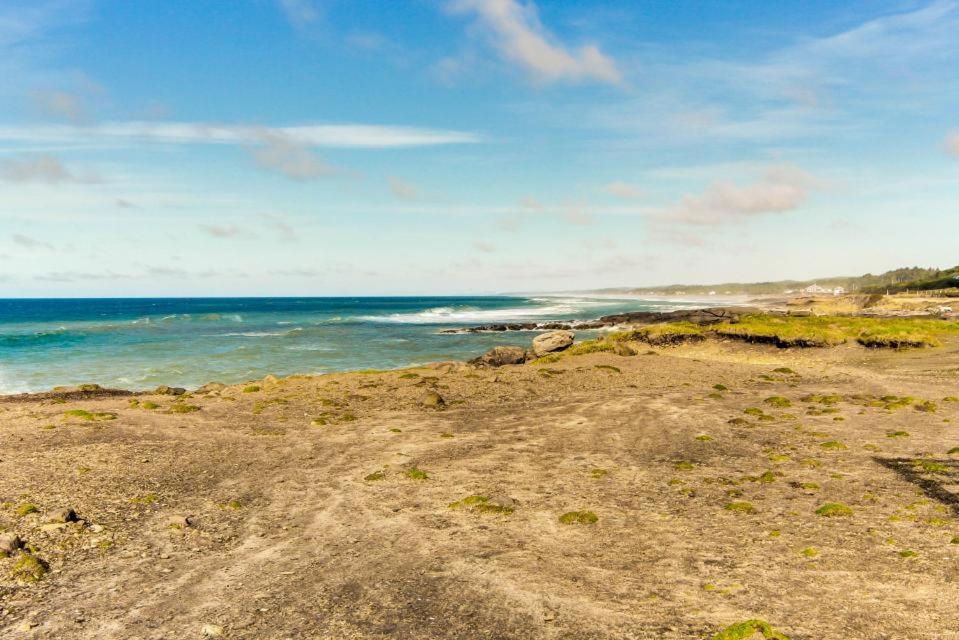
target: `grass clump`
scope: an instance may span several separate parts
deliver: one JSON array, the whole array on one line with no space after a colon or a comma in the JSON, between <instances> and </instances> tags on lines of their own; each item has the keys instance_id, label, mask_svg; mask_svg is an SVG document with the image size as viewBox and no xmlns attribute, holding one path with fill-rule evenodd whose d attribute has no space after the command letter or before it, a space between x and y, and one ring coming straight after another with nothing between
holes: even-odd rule
<instances>
[{"instance_id":1,"label":"grass clump","mask_svg":"<svg viewBox=\"0 0 959 640\"><path fill-rule=\"evenodd\" d=\"M735 512L737 513L752 514L756 513L756 510L752 503L745 501L728 502L724 507L725 510Z\"/></svg>"},{"instance_id":2,"label":"grass clump","mask_svg":"<svg viewBox=\"0 0 959 640\"><path fill-rule=\"evenodd\" d=\"M894 438L907 437L910 435L908 431L897 430L899 431L893 431L886 433L886 437L890 438Z\"/></svg>"},{"instance_id":3,"label":"grass clump","mask_svg":"<svg viewBox=\"0 0 959 640\"><path fill-rule=\"evenodd\" d=\"M610 365L600 364L595 366L596 369L607 370L616 373L621 373L621 369L617 367Z\"/></svg>"},{"instance_id":4,"label":"grass clump","mask_svg":"<svg viewBox=\"0 0 959 640\"><path fill-rule=\"evenodd\" d=\"M703 442L708 442L713 440L714 438L711 436L707 434L701 434L696 436L695 435L695 440Z\"/></svg>"},{"instance_id":5,"label":"grass clump","mask_svg":"<svg viewBox=\"0 0 959 640\"><path fill-rule=\"evenodd\" d=\"M27 550L20 553L10 572L12 578L22 583L35 583L42 579L47 573L49 568L46 562Z\"/></svg>"},{"instance_id":6,"label":"grass clump","mask_svg":"<svg viewBox=\"0 0 959 640\"><path fill-rule=\"evenodd\" d=\"M384 480L386 476L385 471L379 470L365 476L364 480L368 482L374 482Z\"/></svg>"},{"instance_id":7,"label":"grass clump","mask_svg":"<svg viewBox=\"0 0 959 640\"><path fill-rule=\"evenodd\" d=\"M684 471L689 471L694 469L695 467L694 463L687 461L678 461L673 465L677 470Z\"/></svg>"},{"instance_id":8,"label":"grass clump","mask_svg":"<svg viewBox=\"0 0 959 640\"><path fill-rule=\"evenodd\" d=\"M487 496L477 495L472 495L457 501L449 504L449 508L455 510L466 510L478 513L492 515L501 515L510 516L514 511L514 507L502 505L491 502Z\"/></svg>"},{"instance_id":9,"label":"grass clump","mask_svg":"<svg viewBox=\"0 0 959 640\"><path fill-rule=\"evenodd\" d=\"M754 407L749 407L743 410L744 414L752 416L759 417L764 415L764 411L762 409Z\"/></svg>"},{"instance_id":10,"label":"grass clump","mask_svg":"<svg viewBox=\"0 0 959 640\"><path fill-rule=\"evenodd\" d=\"M849 507L841 503L833 503L827 502L814 511L818 515L824 517L847 517L853 515L853 510Z\"/></svg>"},{"instance_id":11,"label":"grass clump","mask_svg":"<svg viewBox=\"0 0 959 640\"><path fill-rule=\"evenodd\" d=\"M908 558L917 557L918 553L914 551L909 549L898 551L898 555L902 558Z\"/></svg>"},{"instance_id":12,"label":"grass clump","mask_svg":"<svg viewBox=\"0 0 959 640\"><path fill-rule=\"evenodd\" d=\"M931 413L935 413L938 408L937 404L934 401L928 400L921 402L914 405L914 409L921 412Z\"/></svg>"},{"instance_id":13,"label":"grass clump","mask_svg":"<svg viewBox=\"0 0 959 640\"><path fill-rule=\"evenodd\" d=\"M779 367L775 369L772 372L789 375L794 375L796 372L792 369L788 367Z\"/></svg>"},{"instance_id":14,"label":"grass clump","mask_svg":"<svg viewBox=\"0 0 959 640\"><path fill-rule=\"evenodd\" d=\"M258 385L247 385L249 386L245 386L242 390L243 393L254 393L260 391L261 387Z\"/></svg>"},{"instance_id":15,"label":"grass clump","mask_svg":"<svg viewBox=\"0 0 959 640\"><path fill-rule=\"evenodd\" d=\"M68 418L76 418L87 421L95 421L112 420L117 418L117 414L110 412L92 412L80 409L72 409L64 412L64 416Z\"/></svg>"},{"instance_id":16,"label":"grass clump","mask_svg":"<svg viewBox=\"0 0 959 640\"><path fill-rule=\"evenodd\" d=\"M713 636L710 640L748 640L754 637L758 632L764 640L789 640L788 637L774 630L770 624L762 620L756 619L751 619L731 625Z\"/></svg>"},{"instance_id":17,"label":"grass clump","mask_svg":"<svg viewBox=\"0 0 959 640\"><path fill-rule=\"evenodd\" d=\"M159 404L152 401L144 401L140 403L140 408L148 410L154 410L159 408Z\"/></svg>"},{"instance_id":18,"label":"grass clump","mask_svg":"<svg viewBox=\"0 0 959 640\"><path fill-rule=\"evenodd\" d=\"M656 346L670 346L688 343L701 342L707 338L703 327L689 322L677 322L644 326L627 333L628 339L642 342Z\"/></svg>"},{"instance_id":19,"label":"grass clump","mask_svg":"<svg viewBox=\"0 0 959 640\"><path fill-rule=\"evenodd\" d=\"M572 511L562 514L559 518L559 522L563 524L594 524L598 521L598 517L593 511Z\"/></svg>"},{"instance_id":20,"label":"grass clump","mask_svg":"<svg viewBox=\"0 0 959 640\"><path fill-rule=\"evenodd\" d=\"M712 388L716 391L720 391L720 392L729 390L727 389L729 388L725 385L720 383L716 383Z\"/></svg>"},{"instance_id":21,"label":"grass clump","mask_svg":"<svg viewBox=\"0 0 959 640\"><path fill-rule=\"evenodd\" d=\"M598 479L602 478L608 475L609 471L605 469L601 468L595 468L590 471L591 477Z\"/></svg>"},{"instance_id":22,"label":"grass clump","mask_svg":"<svg viewBox=\"0 0 959 640\"><path fill-rule=\"evenodd\" d=\"M816 548L812 547L806 547L799 552L804 556L808 558L813 558L818 556L819 552Z\"/></svg>"},{"instance_id":23,"label":"grass clump","mask_svg":"<svg viewBox=\"0 0 959 640\"><path fill-rule=\"evenodd\" d=\"M429 476L427 472L415 467L412 467L405 472L406 477L413 480L428 480Z\"/></svg>"},{"instance_id":24,"label":"grass clump","mask_svg":"<svg viewBox=\"0 0 959 640\"><path fill-rule=\"evenodd\" d=\"M565 350L565 354L572 356L586 355L591 353L606 352L610 352L615 351L615 345L611 342L604 340L598 339L583 342L576 344Z\"/></svg>"},{"instance_id":25,"label":"grass clump","mask_svg":"<svg viewBox=\"0 0 959 640\"><path fill-rule=\"evenodd\" d=\"M150 505L155 503L159 500L159 496L155 493L148 493L141 496L137 496L129 499L130 504L146 505Z\"/></svg>"},{"instance_id":26,"label":"grass clump","mask_svg":"<svg viewBox=\"0 0 959 640\"><path fill-rule=\"evenodd\" d=\"M948 455L959 455L959 446L949 449L947 452Z\"/></svg>"},{"instance_id":27,"label":"grass clump","mask_svg":"<svg viewBox=\"0 0 959 640\"><path fill-rule=\"evenodd\" d=\"M912 463L913 467L918 471L927 473L938 474L943 474L948 473L948 467L941 463L931 460L916 459Z\"/></svg>"}]
</instances>

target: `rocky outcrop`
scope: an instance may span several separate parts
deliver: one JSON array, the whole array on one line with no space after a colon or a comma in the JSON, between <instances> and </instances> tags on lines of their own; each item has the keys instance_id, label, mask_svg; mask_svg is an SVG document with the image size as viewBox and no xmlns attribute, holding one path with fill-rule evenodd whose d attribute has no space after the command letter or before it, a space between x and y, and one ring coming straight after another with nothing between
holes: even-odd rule
<instances>
[{"instance_id":1,"label":"rocky outcrop","mask_svg":"<svg viewBox=\"0 0 959 640\"><path fill-rule=\"evenodd\" d=\"M540 357L549 353L565 350L573 344L574 338L574 333L567 330L553 331L536 336L532 342L532 352L536 357Z\"/></svg>"},{"instance_id":2,"label":"rocky outcrop","mask_svg":"<svg viewBox=\"0 0 959 640\"><path fill-rule=\"evenodd\" d=\"M527 353L524 349L514 346L498 346L491 349L483 355L469 362L475 365L497 367L507 365L523 364L527 358Z\"/></svg>"}]
</instances>

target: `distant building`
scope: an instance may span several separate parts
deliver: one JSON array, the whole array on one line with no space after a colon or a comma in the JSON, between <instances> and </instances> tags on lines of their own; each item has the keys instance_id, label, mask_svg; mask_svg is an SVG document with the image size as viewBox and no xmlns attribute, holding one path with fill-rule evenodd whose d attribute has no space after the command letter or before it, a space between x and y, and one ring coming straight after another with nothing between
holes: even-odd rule
<instances>
[{"instance_id":1,"label":"distant building","mask_svg":"<svg viewBox=\"0 0 959 640\"><path fill-rule=\"evenodd\" d=\"M832 291L826 288L822 287L817 284L813 284L803 289L803 293L814 294L820 294L831 293Z\"/></svg>"},{"instance_id":2,"label":"distant building","mask_svg":"<svg viewBox=\"0 0 959 640\"><path fill-rule=\"evenodd\" d=\"M837 286L837 287L833 289L833 295L835 296L839 296L844 294L845 293L845 289L841 286Z\"/></svg>"}]
</instances>

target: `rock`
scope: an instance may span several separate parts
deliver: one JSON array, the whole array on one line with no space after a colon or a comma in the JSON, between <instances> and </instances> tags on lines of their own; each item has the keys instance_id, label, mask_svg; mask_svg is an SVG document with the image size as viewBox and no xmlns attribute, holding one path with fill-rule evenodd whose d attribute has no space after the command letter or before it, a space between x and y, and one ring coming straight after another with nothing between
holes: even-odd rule
<instances>
[{"instance_id":1,"label":"rock","mask_svg":"<svg viewBox=\"0 0 959 640\"><path fill-rule=\"evenodd\" d=\"M272 385L278 383L278 379L274 374L269 374L262 379L262 383L266 385Z\"/></svg>"},{"instance_id":2,"label":"rock","mask_svg":"<svg viewBox=\"0 0 959 640\"><path fill-rule=\"evenodd\" d=\"M55 522L41 525L40 530L46 533L52 533L62 531L68 527L68 523L64 522Z\"/></svg>"},{"instance_id":3,"label":"rock","mask_svg":"<svg viewBox=\"0 0 959 640\"><path fill-rule=\"evenodd\" d=\"M0 553L7 554L11 554L24 546L21 538L14 533L10 532L11 533L0 533Z\"/></svg>"},{"instance_id":4,"label":"rock","mask_svg":"<svg viewBox=\"0 0 959 640\"><path fill-rule=\"evenodd\" d=\"M223 626L212 624L206 624L201 628L201 632L204 637L210 638L223 637L225 634L225 630Z\"/></svg>"},{"instance_id":5,"label":"rock","mask_svg":"<svg viewBox=\"0 0 959 640\"><path fill-rule=\"evenodd\" d=\"M177 396L182 395L186 393L186 389L178 387L170 387L166 385L161 385L154 390L154 394L159 395L170 395Z\"/></svg>"},{"instance_id":6,"label":"rock","mask_svg":"<svg viewBox=\"0 0 959 640\"><path fill-rule=\"evenodd\" d=\"M526 359L527 355L525 350L519 347L511 346L498 346L491 349L485 354L471 361L472 364L496 367L507 365L522 364Z\"/></svg>"},{"instance_id":7,"label":"rock","mask_svg":"<svg viewBox=\"0 0 959 640\"><path fill-rule=\"evenodd\" d=\"M573 332L565 330L558 330L539 335L533 340L532 349L535 356L540 357L549 353L560 351L568 348L573 344L574 338Z\"/></svg>"},{"instance_id":8,"label":"rock","mask_svg":"<svg viewBox=\"0 0 959 640\"><path fill-rule=\"evenodd\" d=\"M220 391L225 388L225 384L217 382L210 382L203 385L196 390L196 393L204 394L216 392Z\"/></svg>"},{"instance_id":9,"label":"rock","mask_svg":"<svg viewBox=\"0 0 959 640\"><path fill-rule=\"evenodd\" d=\"M169 527L182 528L186 528L192 526L193 522L191 518L187 516L181 516L172 516L167 520L167 524Z\"/></svg>"},{"instance_id":10,"label":"rock","mask_svg":"<svg viewBox=\"0 0 959 640\"><path fill-rule=\"evenodd\" d=\"M64 523L77 522L79 519L73 508L64 508L50 513L48 517L48 522L53 523Z\"/></svg>"},{"instance_id":11,"label":"rock","mask_svg":"<svg viewBox=\"0 0 959 640\"><path fill-rule=\"evenodd\" d=\"M422 406L432 408L438 408L442 407L446 404L444 398L438 393L434 391L428 391L423 397L420 402Z\"/></svg>"},{"instance_id":12,"label":"rock","mask_svg":"<svg viewBox=\"0 0 959 640\"><path fill-rule=\"evenodd\" d=\"M616 342L614 348L614 354L621 356L633 356L637 355L637 351L627 344L620 342Z\"/></svg>"}]
</instances>

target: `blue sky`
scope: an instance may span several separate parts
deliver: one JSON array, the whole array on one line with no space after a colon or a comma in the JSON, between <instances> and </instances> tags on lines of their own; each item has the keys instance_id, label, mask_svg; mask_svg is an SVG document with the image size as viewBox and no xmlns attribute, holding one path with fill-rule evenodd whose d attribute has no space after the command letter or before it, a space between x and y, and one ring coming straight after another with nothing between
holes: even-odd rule
<instances>
[{"instance_id":1,"label":"blue sky","mask_svg":"<svg viewBox=\"0 0 959 640\"><path fill-rule=\"evenodd\" d=\"M252 0L246 1L0 0L0 296L456 294L810 277L875 272L906 265L952 266L959 258L959 0L843 2L599 2L495 0Z\"/></svg>"}]
</instances>

